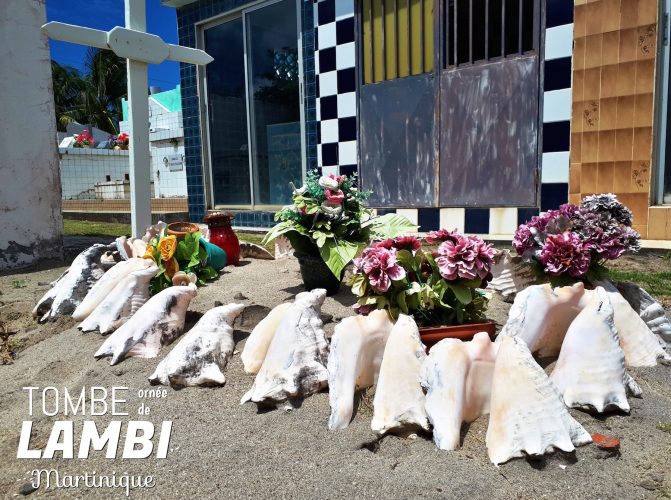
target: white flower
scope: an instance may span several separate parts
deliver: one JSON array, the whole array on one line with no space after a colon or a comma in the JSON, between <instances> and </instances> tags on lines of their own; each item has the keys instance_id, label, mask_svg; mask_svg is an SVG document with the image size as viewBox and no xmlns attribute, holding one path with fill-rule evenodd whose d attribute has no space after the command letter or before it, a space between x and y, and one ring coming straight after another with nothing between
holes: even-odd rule
<instances>
[{"instance_id":1,"label":"white flower","mask_svg":"<svg viewBox=\"0 0 671 500\"><path fill-rule=\"evenodd\" d=\"M295 194L302 195L307 190L307 186L305 185L304 185L299 188L295 189L294 192Z\"/></svg>"},{"instance_id":2,"label":"white flower","mask_svg":"<svg viewBox=\"0 0 671 500\"><path fill-rule=\"evenodd\" d=\"M321 176L318 181L319 185L325 189L338 189L339 185L338 181L329 177L323 176Z\"/></svg>"}]
</instances>

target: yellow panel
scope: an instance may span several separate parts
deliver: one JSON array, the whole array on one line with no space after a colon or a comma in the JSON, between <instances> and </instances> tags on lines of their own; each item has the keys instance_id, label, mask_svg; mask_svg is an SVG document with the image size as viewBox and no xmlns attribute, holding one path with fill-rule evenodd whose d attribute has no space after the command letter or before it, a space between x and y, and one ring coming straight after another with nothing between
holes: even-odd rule
<instances>
[{"instance_id":1,"label":"yellow panel","mask_svg":"<svg viewBox=\"0 0 671 500\"><path fill-rule=\"evenodd\" d=\"M433 10L433 6L434 2L430 0L424 0L424 68L425 72L430 72L433 70L434 46L433 33L434 35Z\"/></svg>"},{"instance_id":2,"label":"yellow panel","mask_svg":"<svg viewBox=\"0 0 671 500\"><path fill-rule=\"evenodd\" d=\"M383 37L382 22L382 0L372 0L373 4L373 54L374 76L374 81L378 82L383 80L383 60L382 53L383 55L382 44Z\"/></svg>"},{"instance_id":3,"label":"yellow panel","mask_svg":"<svg viewBox=\"0 0 671 500\"><path fill-rule=\"evenodd\" d=\"M421 0L412 0L410 9L411 31L411 74L414 75L421 73L422 54L421 49L422 19L420 1Z\"/></svg>"},{"instance_id":4,"label":"yellow panel","mask_svg":"<svg viewBox=\"0 0 671 500\"><path fill-rule=\"evenodd\" d=\"M363 50L363 60L364 82L366 84L373 82L372 60L371 46L370 11L370 4L371 0L363 0L361 6L362 4Z\"/></svg>"},{"instance_id":5,"label":"yellow panel","mask_svg":"<svg viewBox=\"0 0 671 500\"><path fill-rule=\"evenodd\" d=\"M396 28L395 23L394 0L383 0L385 5L385 37L384 35L385 45L386 73L387 80L397 78L396 59Z\"/></svg>"},{"instance_id":6,"label":"yellow panel","mask_svg":"<svg viewBox=\"0 0 671 500\"><path fill-rule=\"evenodd\" d=\"M409 76L408 67L408 36L409 36L407 27L408 25L408 12L405 0L398 0L398 38L399 42L398 47L399 77L404 77Z\"/></svg>"}]
</instances>

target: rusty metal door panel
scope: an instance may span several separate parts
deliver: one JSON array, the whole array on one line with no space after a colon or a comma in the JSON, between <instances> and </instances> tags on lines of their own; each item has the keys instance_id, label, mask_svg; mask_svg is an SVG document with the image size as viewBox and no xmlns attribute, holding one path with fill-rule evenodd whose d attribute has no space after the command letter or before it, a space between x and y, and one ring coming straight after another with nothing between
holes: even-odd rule
<instances>
[{"instance_id":1,"label":"rusty metal door panel","mask_svg":"<svg viewBox=\"0 0 671 500\"><path fill-rule=\"evenodd\" d=\"M415 207L435 205L435 187L437 183L434 161L435 157L434 137L435 123L434 113L435 105L434 75L421 75L362 86L360 90L360 177L362 188L373 192L369 200L370 207Z\"/></svg>"},{"instance_id":2,"label":"rusty metal door panel","mask_svg":"<svg viewBox=\"0 0 671 500\"><path fill-rule=\"evenodd\" d=\"M538 57L534 55L441 72L440 186L440 206L535 206L537 202L539 95Z\"/></svg>"}]
</instances>

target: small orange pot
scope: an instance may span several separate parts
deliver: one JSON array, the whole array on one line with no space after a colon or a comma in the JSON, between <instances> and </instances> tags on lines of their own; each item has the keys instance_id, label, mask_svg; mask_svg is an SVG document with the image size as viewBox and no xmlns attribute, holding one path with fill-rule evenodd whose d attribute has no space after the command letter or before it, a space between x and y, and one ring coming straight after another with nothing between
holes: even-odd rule
<instances>
[{"instance_id":1,"label":"small orange pot","mask_svg":"<svg viewBox=\"0 0 671 500\"><path fill-rule=\"evenodd\" d=\"M492 322L484 322L486 323L469 324L450 326L429 327L419 328L420 338L426 347L427 353L430 348L441 340L448 338L452 338L459 339L463 341L470 341L476 333L486 331L493 341L496 331L496 323Z\"/></svg>"},{"instance_id":2,"label":"small orange pot","mask_svg":"<svg viewBox=\"0 0 671 500\"><path fill-rule=\"evenodd\" d=\"M189 222L174 222L167 225L167 234L176 236L177 240L182 241L187 233L193 233L200 230L197 224Z\"/></svg>"}]
</instances>

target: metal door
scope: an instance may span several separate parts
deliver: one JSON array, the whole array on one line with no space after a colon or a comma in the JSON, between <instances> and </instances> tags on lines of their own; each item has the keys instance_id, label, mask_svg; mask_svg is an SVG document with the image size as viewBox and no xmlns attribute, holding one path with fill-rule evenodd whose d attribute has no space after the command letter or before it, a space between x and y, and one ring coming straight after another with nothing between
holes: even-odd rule
<instances>
[{"instance_id":1,"label":"metal door","mask_svg":"<svg viewBox=\"0 0 671 500\"><path fill-rule=\"evenodd\" d=\"M533 206L537 205L539 177L540 65L541 0L360 0L359 5L360 62L361 83L359 94L360 172L362 187L373 191L371 205L381 207L472 206Z\"/></svg>"}]
</instances>

